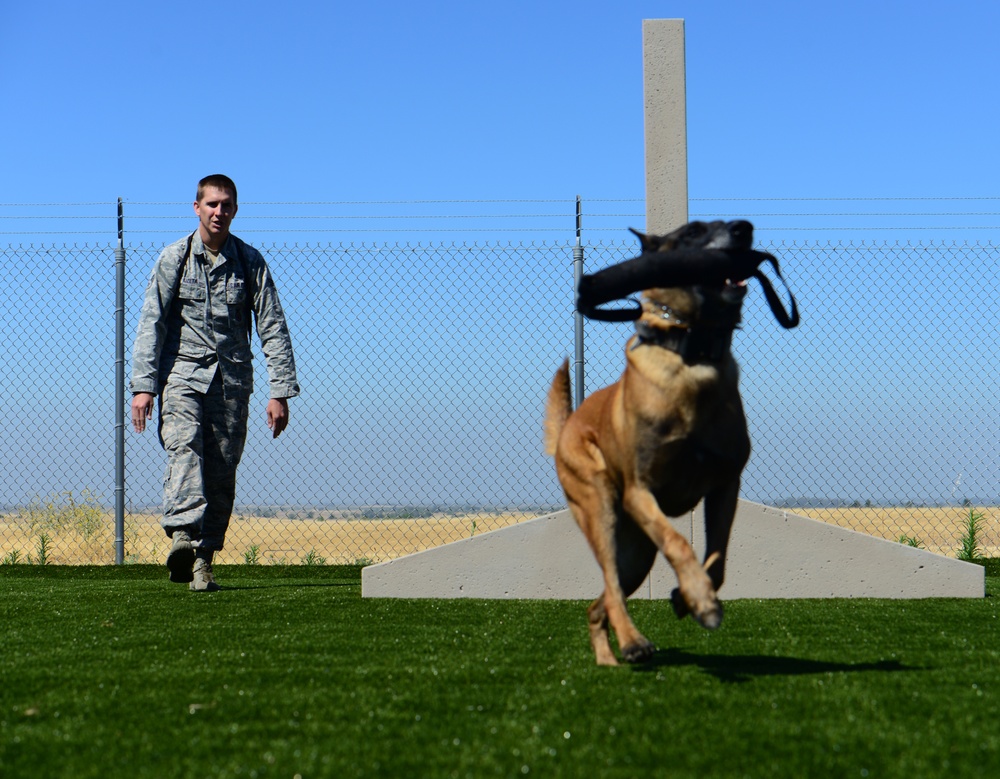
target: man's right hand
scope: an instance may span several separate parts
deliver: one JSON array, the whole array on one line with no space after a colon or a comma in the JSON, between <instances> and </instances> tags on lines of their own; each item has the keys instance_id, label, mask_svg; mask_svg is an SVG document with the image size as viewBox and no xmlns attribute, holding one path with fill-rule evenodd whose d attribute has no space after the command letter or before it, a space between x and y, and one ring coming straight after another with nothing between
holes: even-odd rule
<instances>
[{"instance_id":1,"label":"man's right hand","mask_svg":"<svg viewBox=\"0 0 1000 779\"><path fill-rule=\"evenodd\" d=\"M146 427L146 421L152 417L155 399L154 394L141 392L135 394L132 399L131 410L132 423L134 430L138 433L143 433Z\"/></svg>"}]
</instances>

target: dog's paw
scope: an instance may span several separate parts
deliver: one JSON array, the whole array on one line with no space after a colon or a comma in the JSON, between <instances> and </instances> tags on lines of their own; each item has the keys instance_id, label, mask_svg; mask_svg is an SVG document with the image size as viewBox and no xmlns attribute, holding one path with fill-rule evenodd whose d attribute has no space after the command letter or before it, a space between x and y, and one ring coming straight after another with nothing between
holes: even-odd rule
<instances>
[{"instance_id":1,"label":"dog's paw","mask_svg":"<svg viewBox=\"0 0 1000 779\"><path fill-rule=\"evenodd\" d=\"M706 608L692 608L684 598L679 589L675 588L671 594L671 604L676 615L680 620L689 615L703 627L709 630L715 630L721 625L723 617L723 607L721 602L714 598Z\"/></svg>"},{"instance_id":2,"label":"dog's paw","mask_svg":"<svg viewBox=\"0 0 1000 779\"><path fill-rule=\"evenodd\" d=\"M721 625L723 617L723 608L721 602L716 601L713 606L700 612L692 612L693 618L703 627L709 630L715 630Z\"/></svg>"},{"instance_id":3,"label":"dog's paw","mask_svg":"<svg viewBox=\"0 0 1000 779\"><path fill-rule=\"evenodd\" d=\"M648 660L655 653L655 645L644 638L627 646L622 649L622 656L625 661L629 663L636 663Z\"/></svg>"}]
</instances>

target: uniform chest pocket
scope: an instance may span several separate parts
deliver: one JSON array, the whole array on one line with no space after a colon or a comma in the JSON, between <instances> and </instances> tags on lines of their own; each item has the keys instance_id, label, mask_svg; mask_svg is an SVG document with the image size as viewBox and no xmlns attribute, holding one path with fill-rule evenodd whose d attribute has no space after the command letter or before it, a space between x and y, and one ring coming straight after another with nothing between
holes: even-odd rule
<instances>
[{"instance_id":1,"label":"uniform chest pocket","mask_svg":"<svg viewBox=\"0 0 1000 779\"><path fill-rule=\"evenodd\" d=\"M181 279L179 291L179 298L186 300L205 300L206 292L203 282L196 278L185 278Z\"/></svg>"},{"instance_id":2,"label":"uniform chest pocket","mask_svg":"<svg viewBox=\"0 0 1000 779\"><path fill-rule=\"evenodd\" d=\"M226 293L227 304L232 305L241 305L245 303L246 299L245 279L241 277L233 276L227 280Z\"/></svg>"}]
</instances>

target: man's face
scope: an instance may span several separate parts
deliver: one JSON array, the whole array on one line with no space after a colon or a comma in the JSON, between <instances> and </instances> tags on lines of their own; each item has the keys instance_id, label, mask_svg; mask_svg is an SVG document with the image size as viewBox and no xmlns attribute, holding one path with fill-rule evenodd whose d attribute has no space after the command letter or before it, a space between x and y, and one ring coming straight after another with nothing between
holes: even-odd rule
<instances>
[{"instance_id":1,"label":"man's face","mask_svg":"<svg viewBox=\"0 0 1000 779\"><path fill-rule=\"evenodd\" d=\"M200 200L194 203L194 209L199 219L201 236L204 241L211 244L221 241L225 241L229 234L231 222L237 211L237 206L228 190L212 186L206 186Z\"/></svg>"}]
</instances>

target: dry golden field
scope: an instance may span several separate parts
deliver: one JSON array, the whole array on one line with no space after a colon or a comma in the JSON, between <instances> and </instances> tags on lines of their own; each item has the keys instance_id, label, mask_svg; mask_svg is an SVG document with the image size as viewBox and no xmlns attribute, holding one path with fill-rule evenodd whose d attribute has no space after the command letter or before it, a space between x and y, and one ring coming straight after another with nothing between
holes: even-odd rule
<instances>
[{"instance_id":1,"label":"dry golden field","mask_svg":"<svg viewBox=\"0 0 1000 779\"><path fill-rule=\"evenodd\" d=\"M809 509L797 508L788 510L789 512L894 541L899 541L903 536L916 540L923 549L950 557L955 557L965 535L970 508L950 507L876 507ZM975 507L976 511L983 517L977 537L980 554L985 557L1000 557L1000 507Z\"/></svg>"},{"instance_id":2,"label":"dry golden field","mask_svg":"<svg viewBox=\"0 0 1000 779\"><path fill-rule=\"evenodd\" d=\"M416 519L320 519L247 516L234 516L227 538L227 548L215 558L221 563L296 564L335 564L383 561L525 521L538 515L530 513L480 513L455 516L442 514ZM114 560L114 515L102 510L87 522L33 523L15 512L0 517L0 562L44 562L52 564L112 564ZM790 512L893 541L911 539L927 550L953 558L960 548L970 509L955 507L931 507L897 508L862 507L822 509L789 509ZM169 542L159 525L158 514L130 514L126 516L125 553L127 562L158 563L164 561ZM1000 510L996 507L976 508L983 517L978 538L980 555L1000 558Z\"/></svg>"},{"instance_id":3,"label":"dry golden field","mask_svg":"<svg viewBox=\"0 0 1000 779\"><path fill-rule=\"evenodd\" d=\"M483 513L458 516L438 515L417 519L342 519L270 518L234 515L227 535L226 548L214 559L219 563L300 564L343 564L379 562L518 523L539 515L519 513ZM99 529L85 535L73 526L34 528L15 514L0 517L0 561L38 562L42 534L46 537L44 553L45 562L53 564L114 564L114 515L105 511ZM139 563L156 563L164 560L169 546L168 540L159 523L159 514L130 514L125 517L125 561Z\"/></svg>"}]
</instances>

